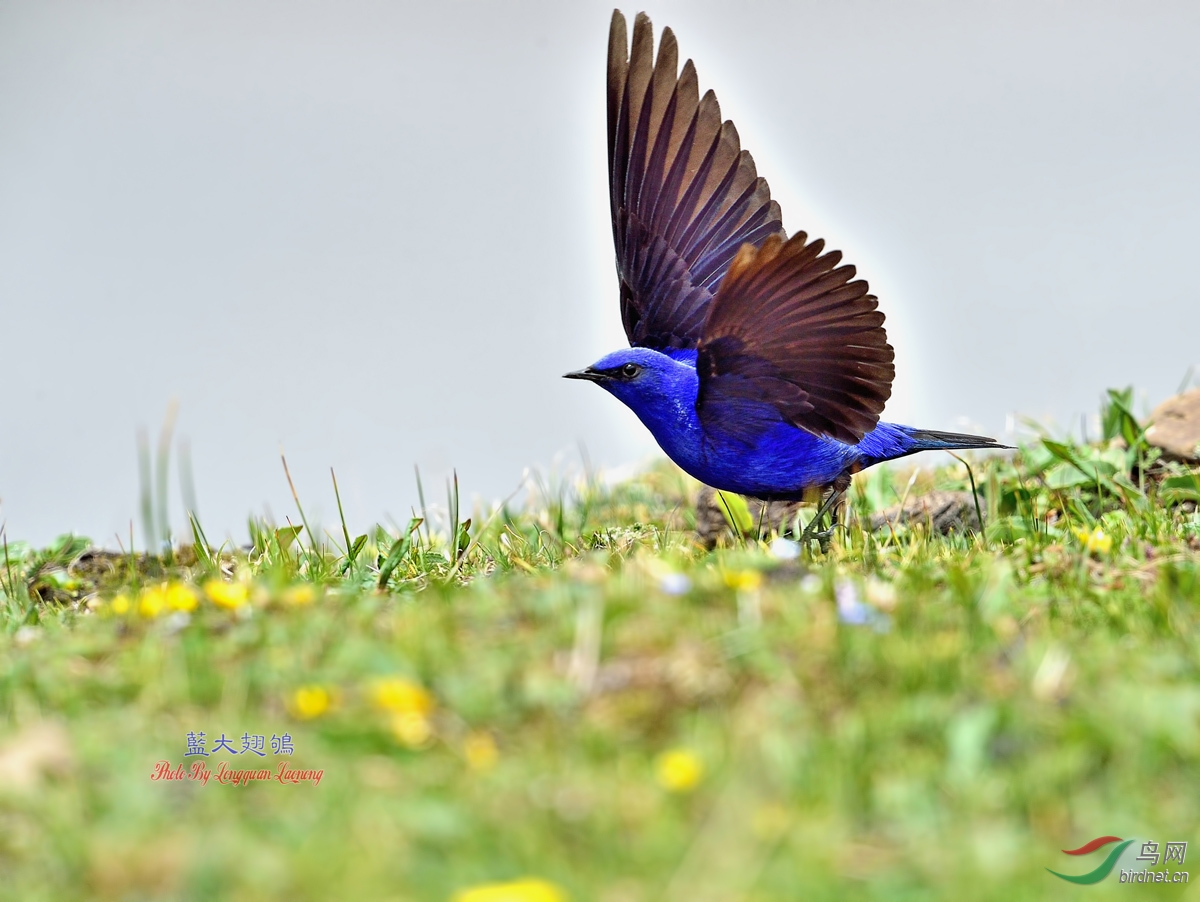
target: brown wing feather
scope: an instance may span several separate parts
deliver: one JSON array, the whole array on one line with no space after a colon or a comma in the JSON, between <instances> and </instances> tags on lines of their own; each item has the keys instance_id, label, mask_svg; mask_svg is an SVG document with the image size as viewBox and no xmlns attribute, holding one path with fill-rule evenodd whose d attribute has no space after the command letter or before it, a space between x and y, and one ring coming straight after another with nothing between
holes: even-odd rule
<instances>
[{"instance_id":1,"label":"brown wing feather","mask_svg":"<svg viewBox=\"0 0 1200 902\"><path fill-rule=\"evenodd\" d=\"M661 348L697 346L710 302L738 248L744 244L759 245L770 235L783 235L779 206L771 199L766 181L758 177L752 157L742 147L732 122L722 122L719 104L711 90L701 97L694 65L689 59L679 72L677 43L669 27L663 30L656 59L650 18L637 14L630 44L623 14L614 11L609 37L607 91L610 196L623 322L630 344Z\"/></svg>"},{"instance_id":2,"label":"brown wing feather","mask_svg":"<svg viewBox=\"0 0 1200 902\"><path fill-rule=\"evenodd\" d=\"M853 266L839 266L841 252L822 253L823 241L808 242L803 232L786 241L772 236L758 248L745 244L731 263L708 312L697 361L701 384L698 404L702 417L719 409L722 398L755 399L773 406L783 418L802 429L854 443L875 426L892 389L894 353L883 328L884 318L865 281L855 279Z\"/></svg>"}]
</instances>

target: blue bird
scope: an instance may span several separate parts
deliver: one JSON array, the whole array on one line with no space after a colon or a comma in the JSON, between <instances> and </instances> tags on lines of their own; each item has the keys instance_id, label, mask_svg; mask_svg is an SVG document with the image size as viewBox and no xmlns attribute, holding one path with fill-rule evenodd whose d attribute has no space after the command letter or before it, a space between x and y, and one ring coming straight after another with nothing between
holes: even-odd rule
<instances>
[{"instance_id":1,"label":"blue bird","mask_svg":"<svg viewBox=\"0 0 1200 902\"><path fill-rule=\"evenodd\" d=\"M854 473L875 464L925 450L1003 448L991 438L921 429L879 421L894 378L893 354L875 298L838 253L802 232L786 237L780 211L731 122L723 120L713 91L701 95L691 59L679 71L676 39L664 28L655 59L652 23L644 13L636 16L630 48L623 14L614 10L609 37L607 84L609 185L622 320L630 345L565 378L592 380L632 409L673 461L698 480L715 488L767 500L803 500L815 490L831 489L821 512L834 508Z\"/></svg>"}]
</instances>

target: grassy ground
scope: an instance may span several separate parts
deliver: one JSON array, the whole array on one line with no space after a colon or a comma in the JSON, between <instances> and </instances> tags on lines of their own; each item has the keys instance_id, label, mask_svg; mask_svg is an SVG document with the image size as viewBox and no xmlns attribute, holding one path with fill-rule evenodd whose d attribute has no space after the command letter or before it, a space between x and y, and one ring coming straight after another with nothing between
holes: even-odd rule
<instances>
[{"instance_id":1,"label":"grassy ground","mask_svg":"<svg viewBox=\"0 0 1200 902\"><path fill-rule=\"evenodd\" d=\"M572 900L1015 899L1112 892L1117 874L1093 888L1071 886L1046 872L1084 873L1105 853L1072 859L1060 852L1102 835L1194 842L1200 810L1200 515L1200 480L1182 468L1154 462L1118 395L1105 411L1106 440L1088 447L1037 441L1011 460L976 461L974 471L989 524L985 536L930 537L919 525L871 535L857 524L904 493L970 486L963 465L909 475L881 470L858 477L850 525L825 554L776 542L735 541L708 553L689 534L694 485L666 466L615 489L586 484L537 500L521 513L475 511L474 523L305 542L306 532L257 524L252 551L178 548L168 560L83 553L87 542L68 539L39 552L9 540L0 576L0 899L287 899ZM152 779L159 765L207 768L209 781ZM238 786L218 782L222 769L270 775ZM1180 888L1140 886L1117 891L1177 898ZM188 756L188 734L204 732L207 757ZM277 780L281 765L298 773L295 784ZM264 757L241 748L262 736ZM214 748L223 734L239 754Z\"/></svg>"}]
</instances>

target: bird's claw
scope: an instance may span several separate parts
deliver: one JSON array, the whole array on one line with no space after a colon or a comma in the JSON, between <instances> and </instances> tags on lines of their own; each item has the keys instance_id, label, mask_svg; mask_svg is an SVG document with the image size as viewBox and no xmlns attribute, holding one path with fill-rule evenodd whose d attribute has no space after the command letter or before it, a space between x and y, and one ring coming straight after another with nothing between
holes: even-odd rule
<instances>
[{"instance_id":1,"label":"bird's claw","mask_svg":"<svg viewBox=\"0 0 1200 902\"><path fill-rule=\"evenodd\" d=\"M820 519L814 518L804 529L799 538L799 543L802 548L808 548L810 542L815 540L819 546L822 554L828 553L830 543L836 528L836 524L831 524L828 528L823 530L819 529Z\"/></svg>"},{"instance_id":2,"label":"bird's claw","mask_svg":"<svg viewBox=\"0 0 1200 902\"><path fill-rule=\"evenodd\" d=\"M834 533L834 529L832 526L828 529L815 533L814 536L818 543L822 554L828 554L830 543Z\"/></svg>"}]
</instances>

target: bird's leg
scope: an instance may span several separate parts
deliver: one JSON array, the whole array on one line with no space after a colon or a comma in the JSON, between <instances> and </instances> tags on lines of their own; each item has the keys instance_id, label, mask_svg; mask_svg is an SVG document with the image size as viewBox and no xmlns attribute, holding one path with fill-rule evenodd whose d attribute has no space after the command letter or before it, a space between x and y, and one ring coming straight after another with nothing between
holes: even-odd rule
<instances>
[{"instance_id":1,"label":"bird's leg","mask_svg":"<svg viewBox=\"0 0 1200 902\"><path fill-rule=\"evenodd\" d=\"M836 497L837 501L833 503L831 514L831 529L838 525L838 514L841 509L840 501L844 498L852 482L852 473L848 472L844 472L837 477L832 486L832 495Z\"/></svg>"},{"instance_id":2,"label":"bird's leg","mask_svg":"<svg viewBox=\"0 0 1200 902\"><path fill-rule=\"evenodd\" d=\"M813 519L803 531L800 540L801 547L807 547L807 543L813 539L817 539L823 554L827 551L836 523L836 505L840 500L843 491L833 488L818 509ZM820 525L826 513L832 510L830 528L826 530L820 530Z\"/></svg>"},{"instance_id":3,"label":"bird's leg","mask_svg":"<svg viewBox=\"0 0 1200 902\"><path fill-rule=\"evenodd\" d=\"M808 542L814 539L818 540L822 553L827 552L830 541L837 524L837 513L839 504L851 482L851 474L845 473L839 475L831 485L829 494L820 505L814 518L804 530L800 538L801 547L806 547ZM822 519L828 512L830 516L830 524L829 529L821 531L820 526Z\"/></svg>"}]
</instances>

